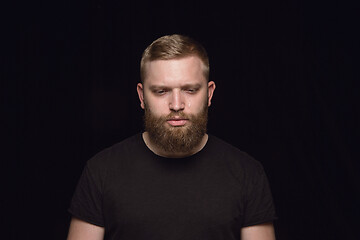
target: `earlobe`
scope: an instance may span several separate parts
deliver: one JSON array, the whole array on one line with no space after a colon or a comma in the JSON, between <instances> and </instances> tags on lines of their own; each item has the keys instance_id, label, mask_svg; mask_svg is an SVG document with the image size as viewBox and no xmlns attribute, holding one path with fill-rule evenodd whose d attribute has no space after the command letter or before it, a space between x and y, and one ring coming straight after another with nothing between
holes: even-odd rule
<instances>
[{"instance_id":1,"label":"earlobe","mask_svg":"<svg viewBox=\"0 0 360 240\"><path fill-rule=\"evenodd\" d=\"M143 110L145 108L144 101L144 92L143 85L142 83L138 83L137 86L137 91L140 102L140 105Z\"/></svg>"},{"instance_id":2,"label":"earlobe","mask_svg":"<svg viewBox=\"0 0 360 240\"><path fill-rule=\"evenodd\" d=\"M211 104L211 101L216 87L215 83L213 81L209 81L208 84L208 106L212 105Z\"/></svg>"}]
</instances>

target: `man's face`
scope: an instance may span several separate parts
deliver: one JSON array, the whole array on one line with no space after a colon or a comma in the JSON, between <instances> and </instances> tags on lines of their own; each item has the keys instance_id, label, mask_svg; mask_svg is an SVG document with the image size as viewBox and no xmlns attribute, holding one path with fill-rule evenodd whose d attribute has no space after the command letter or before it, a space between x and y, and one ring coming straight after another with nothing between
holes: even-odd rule
<instances>
[{"instance_id":1,"label":"man's face","mask_svg":"<svg viewBox=\"0 0 360 240\"><path fill-rule=\"evenodd\" d=\"M170 152L184 152L191 151L201 140L206 132L207 114L207 108L210 106L215 86L214 82L207 82L203 73L203 64L198 57L192 56L179 59L167 60L157 60L146 63L146 78L143 84L138 84L137 88L142 108L145 109L145 129L155 144L156 144L164 150Z\"/></svg>"}]
</instances>

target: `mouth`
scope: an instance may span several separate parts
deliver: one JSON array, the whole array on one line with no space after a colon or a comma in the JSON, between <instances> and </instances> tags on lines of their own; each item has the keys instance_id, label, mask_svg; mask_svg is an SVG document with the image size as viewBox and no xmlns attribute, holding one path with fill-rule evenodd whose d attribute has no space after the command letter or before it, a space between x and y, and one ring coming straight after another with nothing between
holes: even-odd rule
<instances>
[{"instance_id":1,"label":"mouth","mask_svg":"<svg viewBox=\"0 0 360 240\"><path fill-rule=\"evenodd\" d=\"M167 122L168 123L172 126L177 127L184 126L188 121L188 119L182 118L170 118L172 119L168 119Z\"/></svg>"}]
</instances>

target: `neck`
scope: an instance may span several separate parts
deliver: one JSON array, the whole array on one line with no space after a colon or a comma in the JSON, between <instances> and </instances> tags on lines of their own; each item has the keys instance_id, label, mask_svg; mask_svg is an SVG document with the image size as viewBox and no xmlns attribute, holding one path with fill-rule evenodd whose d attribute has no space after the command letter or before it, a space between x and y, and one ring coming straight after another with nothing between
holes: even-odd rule
<instances>
[{"instance_id":1,"label":"neck","mask_svg":"<svg viewBox=\"0 0 360 240\"><path fill-rule=\"evenodd\" d=\"M142 137L146 145L151 151L157 155L164 157L171 158L181 158L190 156L195 154L203 149L206 144L208 140L208 136L206 133L203 137L199 144L192 149L194 150L187 152L167 152L158 147L152 140L147 131L142 134Z\"/></svg>"}]
</instances>

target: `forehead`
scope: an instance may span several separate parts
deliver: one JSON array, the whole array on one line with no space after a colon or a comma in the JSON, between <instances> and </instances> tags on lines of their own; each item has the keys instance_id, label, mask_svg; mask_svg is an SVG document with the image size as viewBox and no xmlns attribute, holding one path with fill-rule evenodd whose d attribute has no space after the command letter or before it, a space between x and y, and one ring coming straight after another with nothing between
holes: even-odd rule
<instances>
[{"instance_id":1,"label":"forehead","mask_svg":"<svg viewBox=\"0 0 360 240\"><path fill-rule=\"evenodd\" d=\"M177 82L177 83L181 82L185 84L193 82L207 82L204 74L205 68L204 64L199 57L195 56L191 56L187 57L175 59L165 60L158 60L150 61L145 64L145 68L146 76L144 82L154 83L161 84L172 83Z\"/></svg>"}]
</instances>

